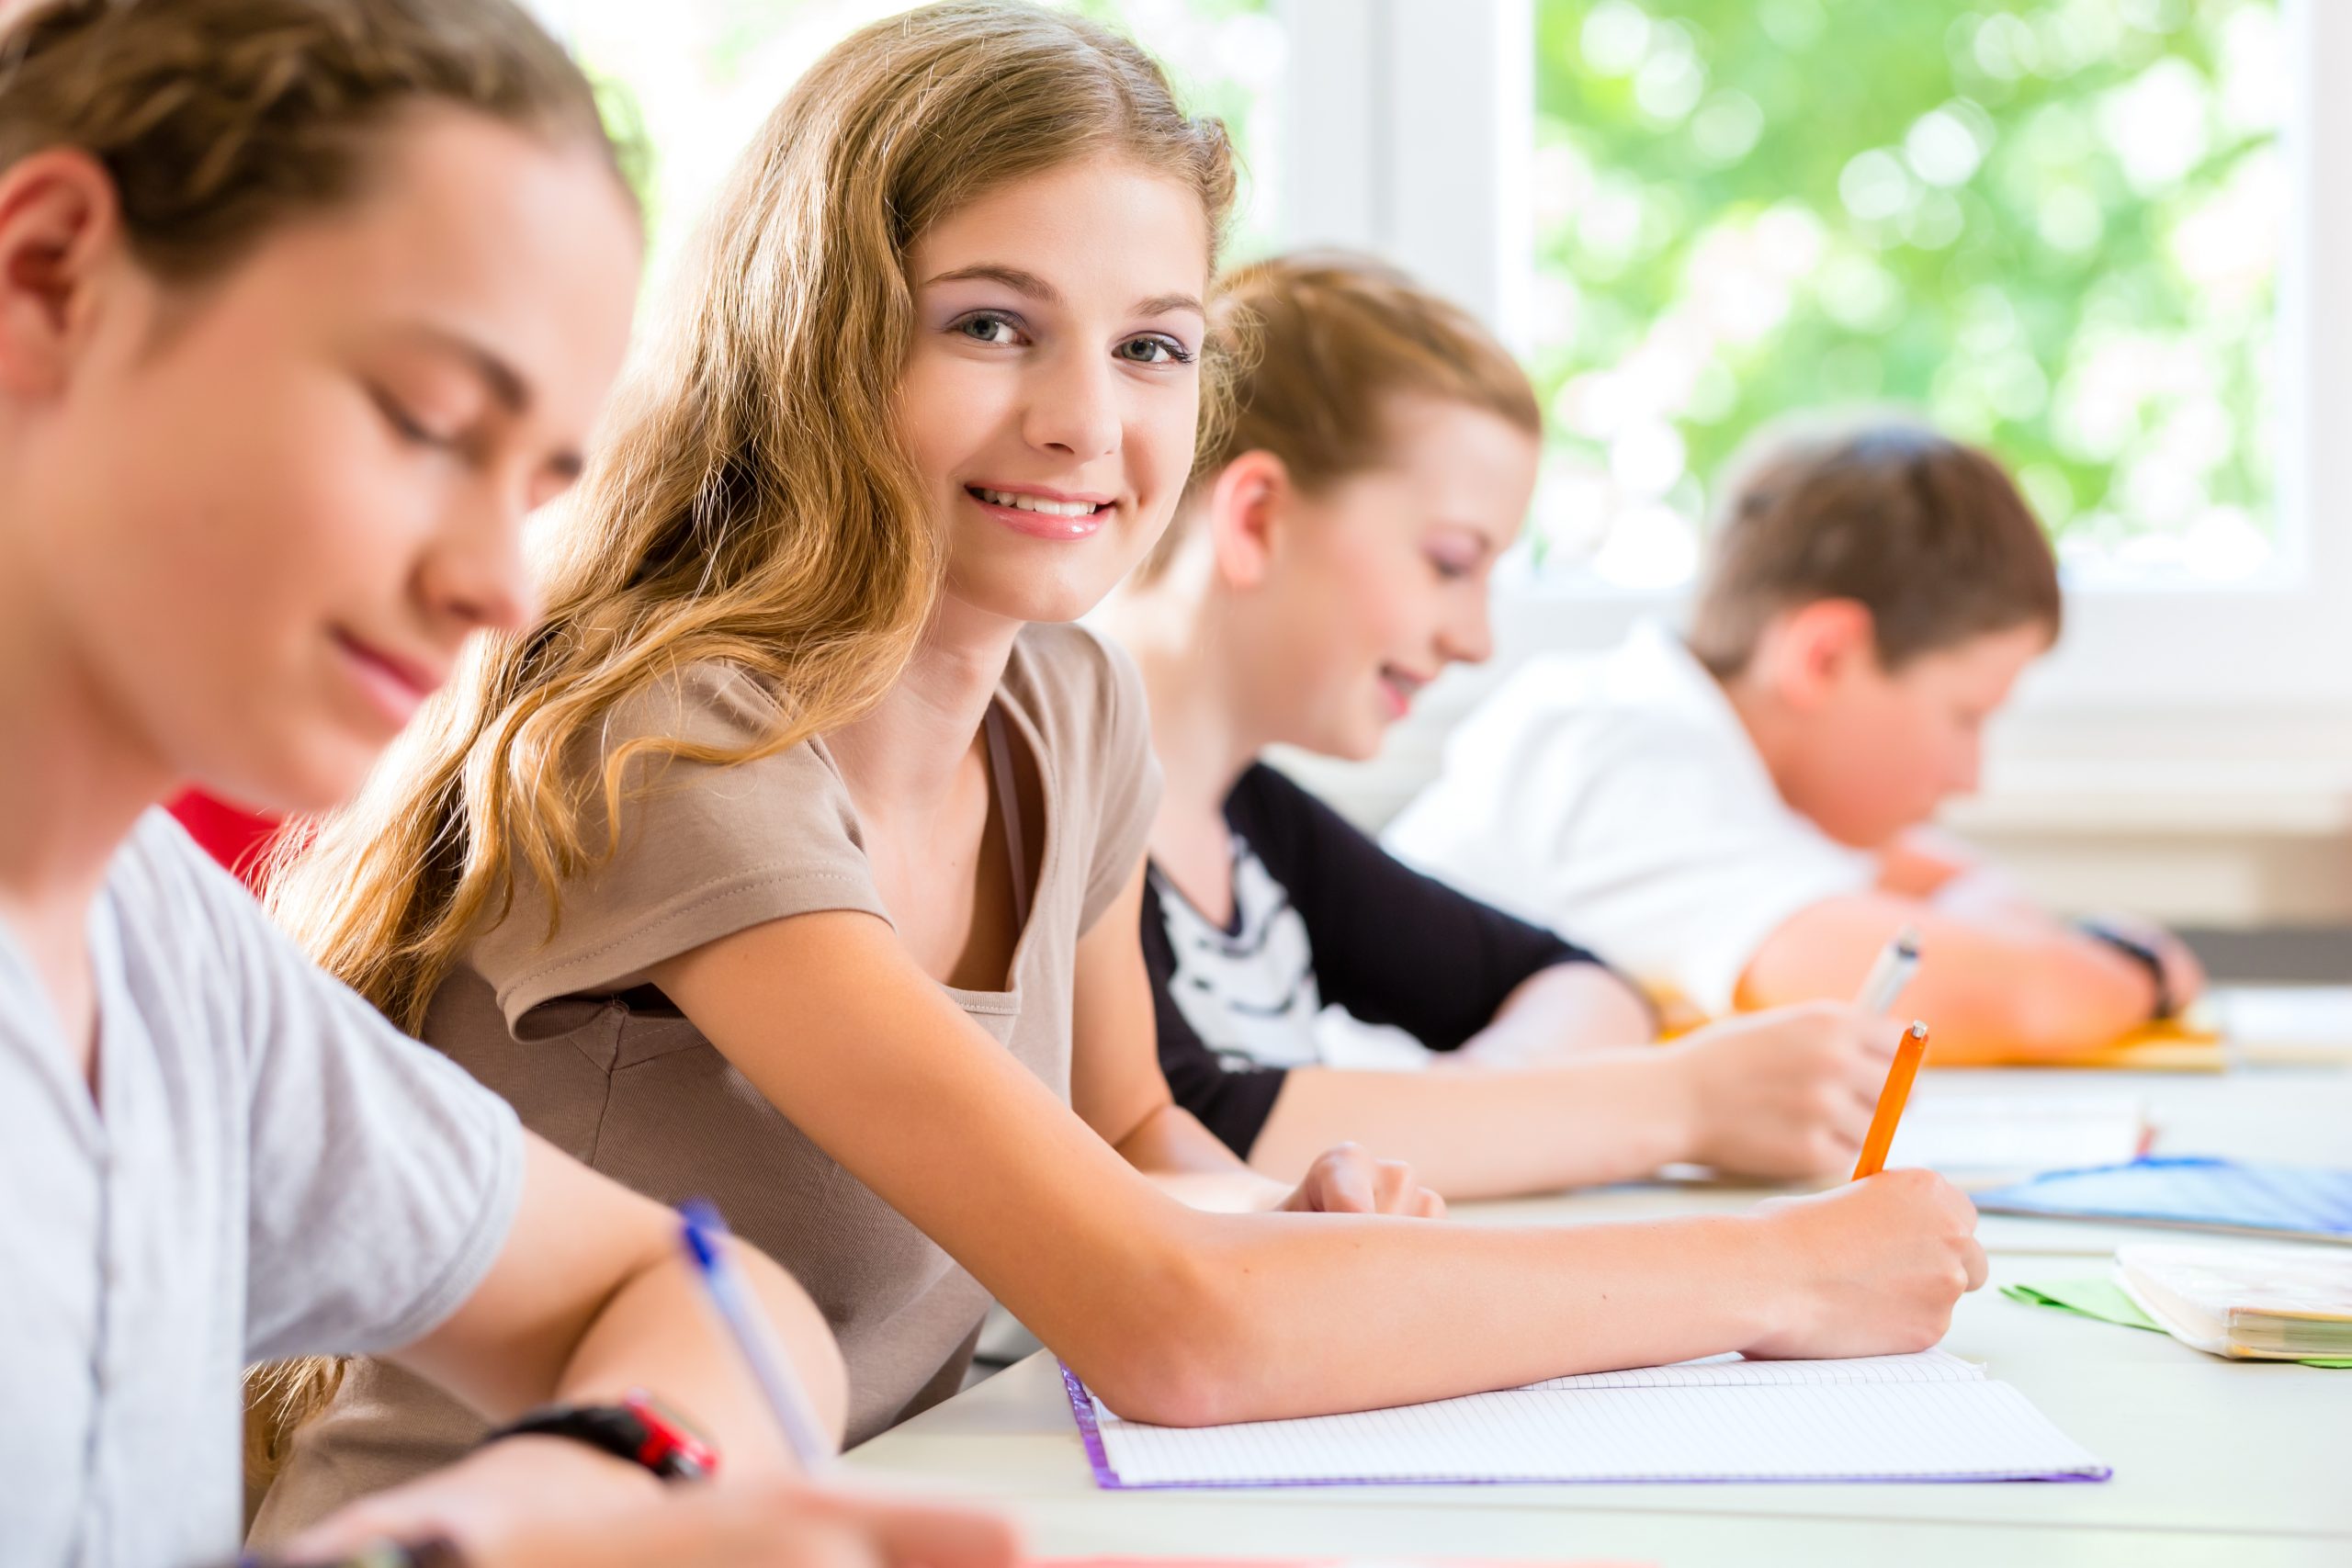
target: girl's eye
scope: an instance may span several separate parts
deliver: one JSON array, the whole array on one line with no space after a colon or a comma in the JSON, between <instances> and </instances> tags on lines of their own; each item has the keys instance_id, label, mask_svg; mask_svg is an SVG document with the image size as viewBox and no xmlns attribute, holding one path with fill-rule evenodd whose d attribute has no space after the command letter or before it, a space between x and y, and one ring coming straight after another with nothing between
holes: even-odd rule
<instances>
[{"instance_id":1,"label":"girl's eye","mask_svg":"<svg viewBox=\"0 0 2352 1568\"><path fill-rule=\"evenodd\" d=\"M1458 561L1441 557L1433 556L1430 558L1430 565L1441 579L1451 581L1464 580L1471 575L1472 569Z\"/></svg>"},{"instance_id":2,"label":"girl's eye","mask_svg":"<svg viewBox=\"0 0 2352 1568\"><path fill-rule=\"evenodd\" d=\"M981 313L964 318L956 324L953 330L973 341L991 344L1011 345L1019 340L1018 327L1011 318L1000 314Z\"/></svg>"},{"instance_id":3,"label":"girl's eye","mask_svg":"<svg viewBox=\"0 0 2352 1568\"><path fill-rule=\"evenodd\" d=\"M1192 362L1194 356L1181 341L1165 335L1154 334L1126 341L1118 349L1118 355L1133 363L1147 365L1183 364Z\"/></svg>"},{"instance_id":4,"label":"girl's eye","mask_svg":"<svg viewBox=\"0 0 2352 1568\"><path fill-rule=\"evenodd\" d=\"M403 441L421 446L448 450L458 444L453 438L442 436L428 429L408 412L399 400L379 388L370 388L370 393L383 417Z\"/></svg>"}]
</instances>

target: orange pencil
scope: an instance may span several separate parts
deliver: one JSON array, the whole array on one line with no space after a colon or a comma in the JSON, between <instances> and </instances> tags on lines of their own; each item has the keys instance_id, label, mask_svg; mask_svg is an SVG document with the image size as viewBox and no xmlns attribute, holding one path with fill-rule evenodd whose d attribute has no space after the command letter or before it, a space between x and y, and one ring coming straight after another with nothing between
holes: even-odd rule
<instances>
[{"instance_id":1,"label":"orange pencil","mask_svg":"<svg viewBox=\"0 0 2352 1568\"><path fill-rule=\"evenodd\" d=\"M1879 1099L1852 1179L1859 1180L1882 1171L1928 1042L1925 1023L1915 1021L1902 1039Z\"/></svg>"}]
</instances>

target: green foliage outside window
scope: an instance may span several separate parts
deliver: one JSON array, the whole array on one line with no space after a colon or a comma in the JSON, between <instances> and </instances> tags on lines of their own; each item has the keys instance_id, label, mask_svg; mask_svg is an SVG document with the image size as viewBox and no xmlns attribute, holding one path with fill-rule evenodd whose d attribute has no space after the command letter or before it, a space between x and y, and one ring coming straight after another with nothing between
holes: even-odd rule
<instances>
[{"instance_id":1,"label":"green foliage outside window","mask_svg":"<svg viewBox=\"0 0 2352 1568\"><path fill-rule=\"evenodd\" d=\"M2276 0L1538 0L1534 180L1538 251L1534 367L1555 431L1537 548L1620 581L1664 585L1688 574L1708 482L1752 429L1790 412L1854 404L1907 403L2010 463L2073 567L2222 579L2258 573L2276 555L2271 505L2274 277L2286 189L2278 130L2288 90Z\"/></svg>"}]
</instances>

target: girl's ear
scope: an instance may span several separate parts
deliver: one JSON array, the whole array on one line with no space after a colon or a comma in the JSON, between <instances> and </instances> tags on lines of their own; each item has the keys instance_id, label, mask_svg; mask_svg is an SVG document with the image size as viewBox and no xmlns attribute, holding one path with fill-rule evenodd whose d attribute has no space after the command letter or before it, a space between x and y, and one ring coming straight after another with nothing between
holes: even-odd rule
<instances>
[{"instance_id":1,"label":"girl's ear","mask_svg":"<svg viewBox=\"0 0 2352 1568\"><path fill-rule=\"evenodd\" d=\"M116 188L104 167L87 154L75 149L49 149L18 161L0 173L0 391L28 399L49 396L63 385L75 346L85 337L95 312L98 279L119 249L121 232Z\"/></svg>"},{"instance_id":2,"label":"girl's ear","mask_svg":"<svg viewBox=\"0 0 2352 1568\"><path fill-rule=\"evenodd\" d=\"M1276 530L1282 525L1283 512L1294 492L1284 462L1271 452L1253 448L1230 460L1218 474L1209 500L1207 524L1217 577L1227 585L1242 591L1262 585L1271 569Z\"/></svg>"}]
</instances>

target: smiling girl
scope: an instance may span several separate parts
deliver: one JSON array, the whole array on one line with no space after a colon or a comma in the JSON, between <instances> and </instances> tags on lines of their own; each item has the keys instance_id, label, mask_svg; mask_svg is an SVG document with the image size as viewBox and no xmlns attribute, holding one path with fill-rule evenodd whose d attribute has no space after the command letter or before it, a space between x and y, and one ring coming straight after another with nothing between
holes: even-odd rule
<instances>
[{"instance_id":1,"label":"smiling girl","mask_svg":"<svg viewBox=\"0 0 2352 1568\"><path fill-rule=\"evenodd\" d=\"M1852 1162L1892 1053L1896 1027L1831 1008L1796 1009L1712 1027L1665 1049L1645 1048L1652 1021L1630 986L1563 940L1408 870L1259 757L1275 743L1361 761L1438 672L1488 657L1490 574L1517 535L1535 480L1541 424L1532 388L1507 351L1467 316L1376 262L1306 254L1243 267L1222 283L1217 311L1248 328L1255 351L1236 389L1237 412L1198 464L1177 523L1116 603L1109 623L1138 659L1170 784L1152 833L1142 937L1154 980L1161 1064L1178 1100L1263 1173L1290 1175L1337 1137L1351 1137L1408 1160L1448 1198L1506 1195L1639 1176L1684 1159L1757 1176L1811 1176ZM1316 1018L1326 1002L1409 1033L1475 1072L1338 1071L1322 1063Z\"/></svg>"},{"instance_id":2,"label":"smiling girl","mask_svg":"<svg viewBox=\"0 0 2352 1568\"><path fill-rule=\"evenodd\" d=\"M1157 1065L1150 987L1138 943L1145 844L1159 787L1140 691L1126 661L1072 625L1151 548L1182 496L1218 351L1204 309L1234 180L1223 131L1179 111L1157 66L1122 38L1029 6L953 3L884 21L840 44L792 91L741 164L684 275L676 314L560 532L548 612L527 636L496 649L279 883L283 908L314 953L508 1097L549 1136L657 1196L707 1190L819 1299L849 1359L854 1441L953 1392L993 1295L1127 1416L1191 1423L1351 1408L1736 1348L1832 1355L1928 1344L1983 1268L1965 1200L1916 1171L1754 1216L1626 1228L1461 1229L1401 1217L1436 1207L1404 1170L1346 1149L1316 1161L1296 1190L1255 1177L1170 1097ZM283 1506L296 1516L464 1442L470 1422L421 1387L363 1365L297 1444ZM1385 1210L1387 1214L1212 1213L1176 1200L1209 1187L1236 1207Z\"/></svg>"},{"instance_id":3,"label":"smiling girl","mask_svg":"<svg viewBox=\"0 0 2352 1568\"><path fill-rule=\"evenodd\" d=\"M585 82L554 42L506 0L64 0L22 11L0 38L0 1556L12 1562L156 1565L223 1557L237 1545L239 1371L254 1358L376 1349L503 1422L554 1397L621 1420L632 1388L664 1394L753 1482L789 1471L780 1440L701 1308L672 1214L523 1132L510 1108L308 964L155 806L192 784L280 810L321 810L345 798L479 632L514 628L532 613L519 547L525 514L568 485L628 336L640 246L637 216ZM597 1537L690 1564L764 1562L809 1549L883 1555L1001 1563L1011 1550L999 1528L835 1506L775 1481L666 1506L652 1467L549 1431L509 1434L412 1491L328 1527L322 1547L381 1534L444 1536L478 1565L605 1562ZM844 1405L840 1361L806 1295L746 1248L741 1263L833 1430Z\"/></svg>"}]
</instances>

